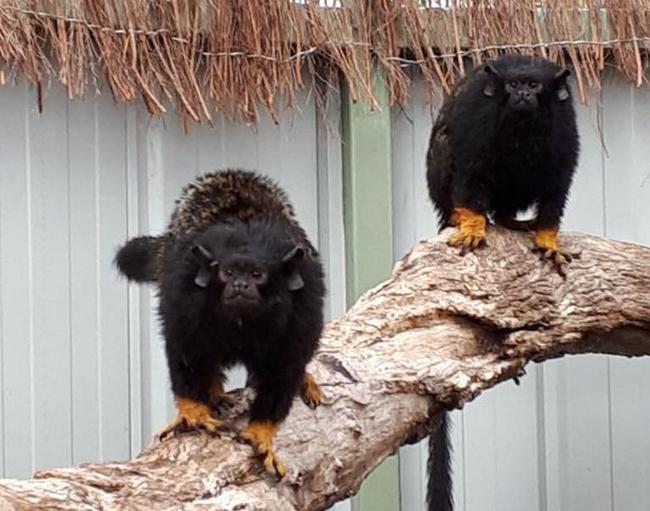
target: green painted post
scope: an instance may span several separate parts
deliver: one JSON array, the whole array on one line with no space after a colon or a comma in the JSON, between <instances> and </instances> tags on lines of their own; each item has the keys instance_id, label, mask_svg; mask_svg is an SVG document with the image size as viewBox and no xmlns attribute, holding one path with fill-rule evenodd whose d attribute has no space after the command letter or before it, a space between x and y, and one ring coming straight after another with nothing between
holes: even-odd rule
<instances>
[{"instance_id":1,"label":"green painted post","mask_svg":"<svg viewBox=\"0 0 650 511\"><path fill-rule=\"evenodd\" d=\"M384 280L390 275L393 263L391 188L391 122L388 91L383 77L377 72L374 81L374 93L378 101L378 107L372 112L364 102L354 103L345 87L342 98L344 213L346 244L347 302L350 306L363 292ZM399 486L398 459L394 455L376 469L363 485L353 504L354 511L399 511Z\"/></svg>"}]
</instances>

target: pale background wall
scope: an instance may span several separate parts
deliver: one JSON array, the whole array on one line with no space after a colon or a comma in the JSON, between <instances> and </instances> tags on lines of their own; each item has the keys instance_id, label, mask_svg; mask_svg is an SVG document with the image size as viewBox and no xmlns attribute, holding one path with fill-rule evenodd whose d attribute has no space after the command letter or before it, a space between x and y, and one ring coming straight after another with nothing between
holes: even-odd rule
<instances>
[{"instance_id":1,"label":"pale background wall","mask_svg":"<svg viewBox=\"0 0 650 511\"><path fill-rule=\"evenodd\" d=\"M173 413L151 291L126 284L110 265L116 247L131 235L162 230L181 185L202 171L230 165L261 168L281 182L296 205L300 219L325 256L331 292L327 310L332 317L342 313L344 306L344 247L342 229L340 142L334 134L339 123L336 103L331 107L326 128L317 116L312 97L303 95L299 112L286 114L280 128L265 120L255 129L222 121L214 128L195 128L183 136L178 120L169 115L165 122L149 118L139 107L115 104L109 94L84 102L67 102L62 90L49 93L44 114L38 115L33 91L21 85L0 90L0 317L0 464L5 477L28 477L37 469L87 461L118 460L137 453ZM647 435L650 421L645 390L650 382L650 361L588 356L555 361L531 367L520 388L507 382L454 414L455 476L458 511L497 511L632 511L650 509L650 440ZM612 76L600 97L593 97L591 108L579 107L583 146L581 162L564 227L650 245L650 91L635 90ZM393 111L393 143L395 258L401 256L416 241L436 231L424 181L424 156L434 112L425 104L422 83L417 83L411 106ZM403 511L420 511L424 491L426 452L419 445L402 449L400 464ZM607 153L601 146L595 120L595 106L600 100Z\"/></svg>"},{"instance_id":2,"label":"pale background wall","mask_svg":"<svg viewBox=\"0 0 650 511\"><path fill-rule=\"evenodd\" d=\"M454 412L454 438L455 497L458 511L645 511L650 509L650 405L645 390L650 382L650 359L633 360L595 355L566 358L530 366L519 387L509 381L467 405L463 412ZM578 106L582 148L581 159L563 228L650 245L650 91L634 89L615 76L607 75L603 92L590 98L590 107ZM436 231L434 214L427 197L424 160L435 110L427 106L423 83L416 78L416 89L409 107L393 111L393 142L394 252L397 260L415 242L433 235ZM421 511L425 492L426 448L426 443L403 448L400 460L402 511ZM597 119L599 102L606 152L601 145Z\"/></svg>"}]
</instances>

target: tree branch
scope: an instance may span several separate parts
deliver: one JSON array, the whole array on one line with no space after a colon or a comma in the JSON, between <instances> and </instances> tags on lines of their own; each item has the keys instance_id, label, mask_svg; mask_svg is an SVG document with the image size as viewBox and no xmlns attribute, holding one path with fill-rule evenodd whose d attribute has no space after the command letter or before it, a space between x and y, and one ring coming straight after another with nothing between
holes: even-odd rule
<instances>
[{"instance_id":1,"label":"tree branch","mask_svg":"<svg viewBox=\"0 0 650 511\"><path fill-rule=\"evenodd\" d=\"M233 431L214 438L204 433L188 433L154 444L135 459L124 463L91 464L39 472L32 481L0 481L0 508L5 509L127 509L320 510L355 493L368 473L401 445L421 439L431 431L441 407L458 408L495 384L523 373L525 364L574 353L604 353L634 356L650 354L650 248L578 234L562 236L563 245L582 250L582 256L571 263L565 281L530 251L531 241L527 234L491 229L487 248L462 256L445 244L448 233L418 245L397 265L391 278L364 295L342 319L328 324L311 370L322 385L326 402L314 412L296 399L292 412L280 430L275 447L290 472L279 484L265 473L249 447L235 440ZM226 415L234 431L243 428L250 391L238 391L239 404Z\"/></svg>"}]
</instances>

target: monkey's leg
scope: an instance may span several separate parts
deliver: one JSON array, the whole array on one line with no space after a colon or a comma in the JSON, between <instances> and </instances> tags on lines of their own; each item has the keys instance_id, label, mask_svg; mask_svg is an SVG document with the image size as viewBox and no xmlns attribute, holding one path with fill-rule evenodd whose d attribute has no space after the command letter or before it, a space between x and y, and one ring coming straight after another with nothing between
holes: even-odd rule
<instances>
[{"instance_id":1,"label":"monkey's leg","mask_svg":"<svg viewBox=\"0 0 650 511\"><path fill-rule=\"evenodd\" d=\"M461 248L461 254L466 251L475 249L485 244L486 232L486 219L485 215L462 206L455 206L452 218L458 226L458 230L448 239L448 244L452 246Z\"/></svg>"},{"instance_id":2,"label":"monkey's leg","mask_svg":"<svg viewBox=\"0 0 650 511\"><path fill-rule=\"evenodd\" d=\"M286 474L286 468L273 450L273 439L280 423L284 420L288 414L294 397L304 379L302 372L294 375L284 375L280 380L271 376L261 378L256 375L254 379L257 393L251 408L249 425L241 434L241 438L251 444L257 453L262 457L265 468L269 473L274 474L281 478ZM274 368L278 366L274 364Z\"/></svg>"},{"instance_id":3,"label":"monkey's leg","mask_svg":"<svg viewBox=\"0 0 650 511\"><path fill-rule=\"evenodd\" d=\"M322 394L318 385L311 373L305 372L301 388L301 397L304 403L311 408L314 409L322 403Z\"/></svg>"}]
</instances>

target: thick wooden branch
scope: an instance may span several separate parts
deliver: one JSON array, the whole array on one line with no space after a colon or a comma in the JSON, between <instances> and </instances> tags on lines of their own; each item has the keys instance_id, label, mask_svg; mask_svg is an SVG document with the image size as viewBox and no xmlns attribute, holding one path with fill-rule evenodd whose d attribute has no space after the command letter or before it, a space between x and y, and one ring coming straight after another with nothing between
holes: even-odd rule
<instances>
[{"instance_id":1,"label":"thick wooden branch","mask_svg":"<svg viewBox=\"0 0 650 511\"><path fill-rule=\"evenodd\" d=\"M320 510L354 493L368 473L401 445L423 438L431 431L441 407L459 407L499 382L522 374L525 364L573 353L606 353L630 356L650 354L650 248L582 235L564 235L562 244L582 251L582 256L571 264L565 281L530 251L531 239L526 234L495 230L489 233L487 248L462 257L444 243L449 233L418 245L396 266L391 279L365 294L343 319L328 324L312 370L324 389L325 403L314 412L297 400L277 439L276 449L289 468L289 475L279 483L263 472L250 447L235 441L233 432L213 438L203 433L188 433L153 445L132 461L42 471L29 481L4 480L0 482L0 509L127 509ZM241 403L228 415L234 431L243 427L249 394L240 391Z\"/></svg>"}]
</instances>

